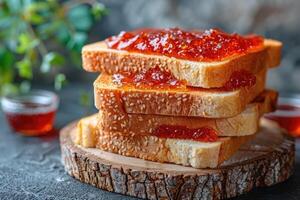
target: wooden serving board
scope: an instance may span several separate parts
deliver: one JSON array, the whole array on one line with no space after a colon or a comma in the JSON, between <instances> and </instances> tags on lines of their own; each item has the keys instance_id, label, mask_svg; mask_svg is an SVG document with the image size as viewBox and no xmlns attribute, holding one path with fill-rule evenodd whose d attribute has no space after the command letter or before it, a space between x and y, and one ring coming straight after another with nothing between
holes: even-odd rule
<instances>
[{"instance_id":1,"label":"wooden serving board","mask_svg":"<svg viewBox=\"0 0 300 200\"><path fill-rule=\"evenodd\" d=\"M246 193L256 187L270 186L286 180L292 175L295 159L295 147L294 140L283 133L278 126L267 120L263 120L261 124L261 130L253 141L243 146L231 159L226 161L218 169L198 169L172 164L162 163L158 163L135 158L127 157L91 148L83 148L74 144L72 138L76 130L76 122L71 123L61 130L60 137L62 156L62 160L66 170L70 175L82 182L90 184L101 189L126 195L136 197L147 199L224 199L234 197Z\"/></svg>"}]
</instances>

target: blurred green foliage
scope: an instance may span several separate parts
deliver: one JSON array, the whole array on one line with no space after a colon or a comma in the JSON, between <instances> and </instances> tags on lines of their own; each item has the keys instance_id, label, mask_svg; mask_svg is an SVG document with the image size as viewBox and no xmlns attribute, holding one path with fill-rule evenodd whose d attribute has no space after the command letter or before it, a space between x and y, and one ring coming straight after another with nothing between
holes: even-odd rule
<instances>
[{"instance_id":1,"label":"blurred green foliage","mask_svg":"<svg viewBox=\"0 0 300 200\"><path fill-rule=\"evenodd\" d=\"M74 66L79 65L81 48L86 42L88 37L88 33L94 23L107 13L106 8L100 3L95 0L71 0L67 1L51 0L0 0L0 96L24 90L30 89L30 81L36 76L43 74L47 75L50 73L55 75L54 82L55 89L60 89L66 81L66 77L61 71L60 67L64 65L67 59L72 61Z\"/></svg>"}]
</instances>

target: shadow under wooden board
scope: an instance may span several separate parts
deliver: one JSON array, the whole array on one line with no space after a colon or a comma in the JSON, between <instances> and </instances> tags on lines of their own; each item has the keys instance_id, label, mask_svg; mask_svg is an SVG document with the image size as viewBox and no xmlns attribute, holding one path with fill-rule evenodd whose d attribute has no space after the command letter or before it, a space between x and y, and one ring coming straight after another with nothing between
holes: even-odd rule
<instances>
[{"instance_id":1,"label":"shadow under wooden board","mask_svg":"<svg viewBox=\"0 0 300 200\"><path fill-rule=\"evenodd\" d=\"M241 147L239 151L232 157L216 169L197 169L173 164L152 162L111 153L92 148L83 148L74 144L71 136L76 133L76 122L71 123L61 130L60 139L62 158L65 168L69 175L85 183L90 184L101 189L125 195L147 199L224 199L234 197L246 193L256 187L261 187L270 186L284 181L292 175L295 161L295 147L294 140L283 133L281 129L270 121L262 120L260 130L253 141Z\"/></svg>"}]
</instances>

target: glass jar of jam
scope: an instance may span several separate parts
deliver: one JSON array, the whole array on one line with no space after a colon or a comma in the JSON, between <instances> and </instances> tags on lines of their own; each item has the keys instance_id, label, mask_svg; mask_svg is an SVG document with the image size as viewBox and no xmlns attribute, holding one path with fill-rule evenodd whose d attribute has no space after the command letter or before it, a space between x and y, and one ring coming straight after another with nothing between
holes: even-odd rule
<instances>
[{"instance_id":1,"label":"glass jar of jam","mask_svg":"<svg viewBox=\"0 0 300 200\"><path fill-rule=\"evenodd\" d=\"M300 95L296 95L286 94L287 95L280 96L278 100L278 103L276 111L272 113L268 114L265 115L266 118L272 120L276 122L283 128L287 130L289 134L296 137L300 137Z\"/></svg>"},{"instance_id":2,"label":"glass jar of jam","mask_svg":"<svg viewBox=\"0 0 300 200\"><path fill-rule=\"evenodd\" d=\"M53 129L53 125L55 117L55 115L59 102L58 96L54 93L49 91L39 90L34 90L27 93L14 95L10 95L2 98L1 101L2 108L9 124L14 131L22 134L28 136L37 136L46 134Z\"/></svg>"}]
</instances>

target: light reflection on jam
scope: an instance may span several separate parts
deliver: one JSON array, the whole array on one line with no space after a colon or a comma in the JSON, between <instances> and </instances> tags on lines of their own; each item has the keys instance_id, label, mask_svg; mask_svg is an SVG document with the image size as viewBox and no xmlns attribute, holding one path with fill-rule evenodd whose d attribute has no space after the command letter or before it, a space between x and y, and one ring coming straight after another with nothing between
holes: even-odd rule
<instances>
[{"instance_id":1,"label":"light reflection on jam","mask_svg":"<svg viewBox=\"0 0 300 200\"><path fill-rule=\"evenodd\" d=\"M114 74L112 78L114 78L112 80L115 84L120 85L134 85L135 87L142 88L156 88L165 89L182 88L186 88L186 83L187 82L176 79L170 72L162 70L157 66L156 67L137 73L125 74L127 73L119 74Z\"/></svg>"},{"instance_id":2,"label":"light reflection on jam","mask_svg":"<svg viewBox=\"0 0 300 200\"><path fill-rule=\"evenodd\" d=\"M205 142L214 142L218 140L218 136L216 131L213 128L209 127L203 127L195 129L191 129L184 126L168 125L162 125L160 126L154 130L153 135L162 138L163 138L184 139Z\"/></svg>"},{"instance_id":3,"label":"light reflection on jam","mask_svg":"<svg viewBox=\"0 0 300 200\"><path fill-rule=\"evenodd\" d=\"M248 53L247 52L259 49L263 47L263 37L255 35L242 36L235 33L233 34L229 34L217 29L213 29L202 31L187 31L177 28L171 28L169 29L142 29L130 32L122 32L118 35L106 39L106 43L109 48L149 54L164 55L166 56L195 61L219 61L231 56Z\"/></svg>"}]
</instances>

